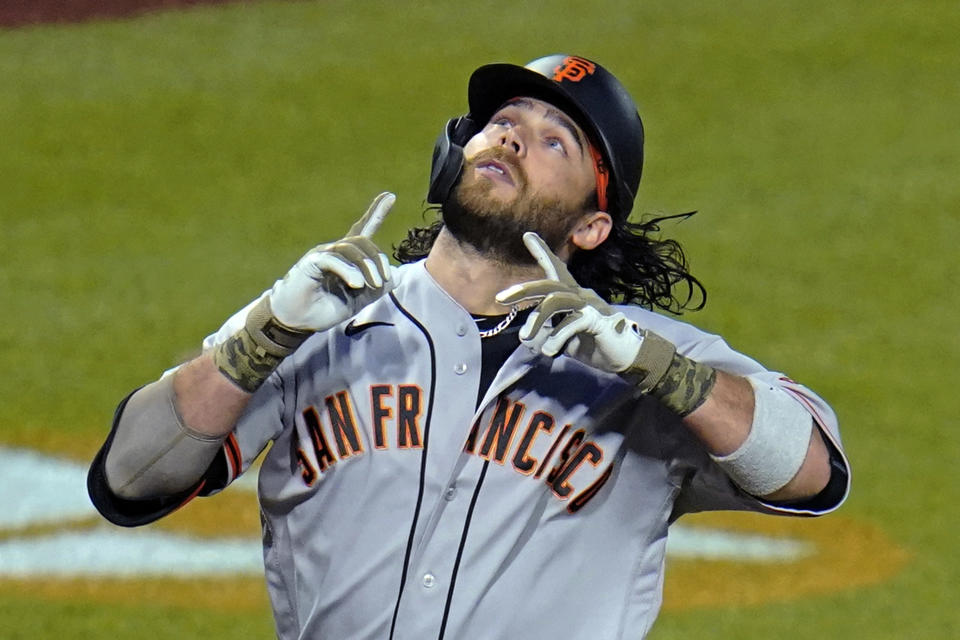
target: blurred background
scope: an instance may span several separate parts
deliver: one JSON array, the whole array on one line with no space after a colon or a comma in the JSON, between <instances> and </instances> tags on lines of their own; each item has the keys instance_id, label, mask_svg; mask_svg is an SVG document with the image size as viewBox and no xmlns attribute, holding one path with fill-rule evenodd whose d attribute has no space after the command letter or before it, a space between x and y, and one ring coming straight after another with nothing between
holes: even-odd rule
<instances>
[{"instance_id":1,"label":"blurred background","mask_svg":"<svg viewBox=\"0 0 960 640\"><path fill-rule=\"evenodd\" d=\"M837 411L854 471L852 494L840 512L814 521L717 515L691 524L803 542L812 553L765 562L671 556L663 612L651 635L654 640L689 638L959 638L957 546L960 444L958 424L960 180L960 5L954 1L757 0L648 2L610 0L455 3L339 0L178 4L174 1L59 2L59 15L10 0L0 3L0 302L0 512L0 636L5 638L272 637L272 621L257 566L226 566L219 556L192 575L177 570L205 552L161 556L148 544L107 572L97 553L139 535L256 547L257 502L247 486L195 504L141 533L104 526L84 502L82 478L121 397L197 351L202 338L279 276L310 246L340 235L380 190L397 192L399 201L376 238L384 248L422 219L432 143L446 119L466 111L466 80L474 67L496 61L522 63L546 53L568 52L596 59L618 76L635 96L647 129L646 165L634 215L700 212L688 221L664 224L664 235L678 239L709 294L706 309L683 317L821 393ZM156 566L138 574L122 567L150 555ZM107 9L134 11L117 19Z\"/></svg>"}]
</instances>

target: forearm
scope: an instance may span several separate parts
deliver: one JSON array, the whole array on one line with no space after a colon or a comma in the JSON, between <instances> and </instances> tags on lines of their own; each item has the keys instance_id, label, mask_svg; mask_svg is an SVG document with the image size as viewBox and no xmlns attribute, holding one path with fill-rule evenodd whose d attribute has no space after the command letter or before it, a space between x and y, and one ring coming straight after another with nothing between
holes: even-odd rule
<instances>
[{"instance_id":1,"label":"forearm","mask_svg":"<svg viewBox=\"0 0 960 640\"><path fill-rule=\"evenodd\" d=\"M709 454L736 484L750 494L774 501L798 500L814 496L826 486L830 478L829 454L810 413L781 388L726 373L677 353L673 344L654 333L645 331L634 363L624 372L627 377L682 418L686 427L701 441Z\"/></svg>"},{"instance_id":2,"label":"forearm","mask_svg":"<svg viewBox=\"0 0 960 640\"><path fill-rule=\"evenodd\" d=\"M206 470L248 403L250 396L224 377L208 354L184 365L172 375L143 387L130 398L118 420L112 443L105 457L105 475L111 490L120 497L127 499L141 499L175 494L194 486Z\"/></svg>"},{"instance_id":3,"label":"forearm","mask_svg":"<svg viewBox=\"0 0 960 640\"><path fill-rule=\"evenodd\" d=\"M717 456L728 455L738 449L748 437L754 413L754 395L752 387L746 379L720 371L715 371L716 380L712 388L700 405L684 418L684 425L698 437L710 454Z\"/></svg>"},{"instance_id":4,"label":"forearm","mask_svg":"<svg viewBox=\"0 0 960 640\"><path fill-rule=\"evenodd\" d=\"M214 352L209 352L189 362L175 372L173 383L177 407L186 425L197 433L211 437L225 437L234 427L252 397L252 393L242 389L226 377L214 362Z\"/></svg>"},{"instance_id":5,"label":"forearm","mask_svg":"<svg viewBox=\"0 0 960 640\"><path fill-rule=\"evenodd\" d=\"M760 491L759 496L772 501L790 501L812 497L821 491L830 479L829 453L819 430L806 410L789 398L779 398L780 390L759 386L755 389L749 380L717 370L715 384L701 405L684 418L684 423L700 440L708 451L739 484L746 485L746 490ZM776 439L776 448L763 449L773 444L772 439ZM753 476L754 485L743 476ZM757 393L766 394L758 403ZM782 482L786 483L778 488L769 490ZM755 428L754 438L747 441Z\"/></svg>"}]
</instances>

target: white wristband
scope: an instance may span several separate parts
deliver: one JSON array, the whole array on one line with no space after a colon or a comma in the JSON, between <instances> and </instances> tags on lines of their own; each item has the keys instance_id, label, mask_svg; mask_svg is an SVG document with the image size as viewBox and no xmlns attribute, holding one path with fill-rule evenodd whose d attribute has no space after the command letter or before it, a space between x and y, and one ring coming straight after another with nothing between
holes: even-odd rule
<instances>
[{"instance_id":1,"label":"white wristband","mask_svg":"<svg viewBox=\"0 0 960 640\"><path fill-rule=\"evenodd\" d=\"M813 417L784 390L750 378L754 390L755 404L753 419L749 435L738 449L725 456L711 456L739 487L752 495L763 496L773 493L787 484L798 472L806 456L813 427Z\"/></svg>"}]
</instances>

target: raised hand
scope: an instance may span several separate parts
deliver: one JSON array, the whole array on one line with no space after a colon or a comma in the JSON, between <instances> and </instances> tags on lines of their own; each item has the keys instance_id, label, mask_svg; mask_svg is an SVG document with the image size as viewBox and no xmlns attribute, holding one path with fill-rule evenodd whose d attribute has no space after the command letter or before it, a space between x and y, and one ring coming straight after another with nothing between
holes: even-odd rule
<instances>
[{"instance_id":1,"label":"raised hand","mask_svg":"<svg viewBox=\"0 0 960 640\"><path fill-rule=\"evenodd\" d=\"M545 272L547 278L511 286L497 294L496 299L503 304L515 304L525 301L540 301L520 332L520 339L551 358L562 352L595 368L620 375L637 386L641 391L657 398L667 407L681 416L686 416L700 406L712 390L717 375L715 369L677 353L672 343L653 332L643 329L610 306L593 291L579 286L564 264L535 233L527 232L523 238L526 247Z\"/></svg>"},{"instance_id":2,"label":"raised hand","mask_svg":"<svg viewBox=\"0 0 960 640\"><path fill-rule=\"evenodd\" d=\"M634 361L643 341L642 332L636 324L615 310L592 290L581 287L569 272L563 261L555 255L536 233L526 232L523 238L525 245L545 273L546 278L512 286L498 293L495 299L502 304L516 304L526 301L539 302L520 332L520 339L549 357L554 357L562 352L591 366L612 373L624 372Z\"/></svg>"},{"instance_id":3,"label":"raised hand","mask_svg":"<svg viewBox=\"0 0 960 640\"><path fill-rule=\"evenodd\" d=\"M281 280L275 283L268 296L271 312L278 322L292 329L320 331L330 328L388 292L392 287L390 266L386 255L379 250L371 239L396 200L396 195L385 191L375 198L364 215L352 225L346 236L339 240L317 246L302 257Z\"/></svg>"},{"instance_id":4,"label":"raised hand","mask_svg":"<svg viewBox=\"0 0 960 640\"><path fill-rule=\"evenodd\" d=\"M213 358L218 369L239 387L250 393L254 392L275 369L283 359L297 348L314 332L326 330L354 314L392 289L390 266L386 256L378 249L371 239L395 201L394 193L385 192L376 197L366 212L350 229L345 237L337 241L317 246L302 257L247 313L244 327L214 347Z\"/></svg>"}]
</instances>

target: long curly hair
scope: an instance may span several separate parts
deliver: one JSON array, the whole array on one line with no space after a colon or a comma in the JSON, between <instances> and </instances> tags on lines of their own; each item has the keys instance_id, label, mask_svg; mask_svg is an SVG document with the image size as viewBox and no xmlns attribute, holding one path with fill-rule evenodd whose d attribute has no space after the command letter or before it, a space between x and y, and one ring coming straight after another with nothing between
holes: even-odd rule
<instances>
[{"instance_id":1,"label":"long curly hair","mask_svg":"<svg viewBox=\"0 0 960 640\"><path fill-rule=\"evenodd\" d=\"M679 243L674 240L660 238L661 223L671 220L683 220L693 216L695 212L649 218L638 222L615 222L608 238L595 249L577 251L569 261L568 269L580 285L591 289L608 302L638 305L650 309L656 308L679 316L684 310L697 311L706 305L706 289L698 279L690 273L685 254ZM404 240L394 247L394 258L402 263L416 262L427 256L443 226L442 220L438 219L426 226L410 228ZM424 214L431 210L439 215L440 207L428 207Z\"/></svg>"}]
</instances>

